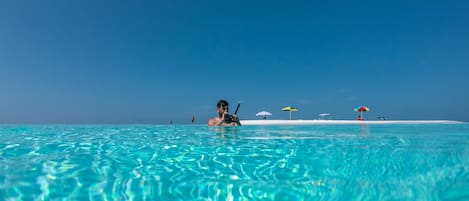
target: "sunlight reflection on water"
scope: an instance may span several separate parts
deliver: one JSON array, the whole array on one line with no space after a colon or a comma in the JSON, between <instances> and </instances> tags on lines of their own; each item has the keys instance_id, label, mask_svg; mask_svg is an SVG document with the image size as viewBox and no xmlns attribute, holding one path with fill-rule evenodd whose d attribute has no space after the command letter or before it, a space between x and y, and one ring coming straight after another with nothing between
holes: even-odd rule
<instances>
[{"instance_id":1,"label":"sunlight reflection on water","mask_svg":"<svg viewBox=\"0 0 469 201\"><path fill-rule=\"evenodd\" d=\"M23 200L81 199L118 200L126 199L149 200L252 200L345 200L349 199L434 200L467 198L469 190L469 126L465 124L452 125L339 125L277 126L208 127L199 125L157 126L146 125L96 126L0 126L0 200L14 199Z\"/></svg>"}]
</instances>

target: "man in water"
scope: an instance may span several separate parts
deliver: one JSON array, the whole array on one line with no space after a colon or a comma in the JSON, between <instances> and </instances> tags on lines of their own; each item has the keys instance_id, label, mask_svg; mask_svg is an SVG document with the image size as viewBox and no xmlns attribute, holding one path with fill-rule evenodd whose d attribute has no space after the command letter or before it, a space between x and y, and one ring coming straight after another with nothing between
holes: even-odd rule
<instances>
[{"instance_id":1,"label":"man in water","mask_svg":"<svg viewBox=\"0 0 469 201\"><path fill-rule=\"evenodd\" d=\"M238 116L234 114L232 115L229 114L229 104L228 102L224 100L220 100L217 104L217 109L218 117L215 117L209 120L208 123L209 126L241 126Z\"/></svg>"}]
</instances>

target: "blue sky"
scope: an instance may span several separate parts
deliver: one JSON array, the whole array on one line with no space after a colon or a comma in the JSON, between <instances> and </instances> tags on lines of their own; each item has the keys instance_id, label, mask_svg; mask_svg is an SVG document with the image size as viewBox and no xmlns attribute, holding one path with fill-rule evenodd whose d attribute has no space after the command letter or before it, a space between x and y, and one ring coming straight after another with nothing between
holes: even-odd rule
<instances>
[{"instance_id":1,"label":"blue sky","mask_svg":"<svg viewBox=\"0 0 469 201\"><path fill-rule=\"evenodd\" d=\"M319 113L332 113L334 119L354 119L358 116L352 109L364 104L372 110L365 115L365 119L374 119L378 116L385 116L391 119L445 119L469 121L469 18L467 1L214 1L64 1L54 0L32 1L0 1L0 123L151 123L164 124L172 120L176 123L189 123L193 114L197 123L204 123L215 114L215 104L220 99L226 99L234 106L241 101L240 113L241 119L256 119L255 113L265 109L273 113L272 119L287 119L289 114L279 109L291 105L300 109L292 117L296 119L315 119Z\"/></svg>"}]
</instances>

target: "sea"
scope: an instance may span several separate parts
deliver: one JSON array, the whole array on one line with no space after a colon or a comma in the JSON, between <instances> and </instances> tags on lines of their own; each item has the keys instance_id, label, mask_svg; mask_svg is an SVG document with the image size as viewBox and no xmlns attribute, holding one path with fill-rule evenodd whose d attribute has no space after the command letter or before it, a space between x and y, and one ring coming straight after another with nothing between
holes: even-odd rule
<instances>
[{"instance_id":1,"label":"sea","mask_svg":"<svg viewBox=\"0 0 469 201\"><path fill-rule=\"evenodd\" d=\"M409 124L369 125L365 123L360 125L332 125L209 127L205 125L0 125L0 200L208 200L377 200L469 200L469 123L445 124Z\"/></svg>"}]
</instances>

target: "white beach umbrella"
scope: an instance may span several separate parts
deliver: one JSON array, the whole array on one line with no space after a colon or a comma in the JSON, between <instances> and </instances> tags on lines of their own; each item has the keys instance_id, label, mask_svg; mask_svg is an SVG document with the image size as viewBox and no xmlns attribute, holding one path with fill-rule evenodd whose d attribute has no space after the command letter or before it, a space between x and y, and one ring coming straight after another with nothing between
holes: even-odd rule
<instances>
[{"instance_id":1,"label":"white beach umbrella","mask_svg":"<svg viewBox=\"0 0 469 201\"><path fill-rule=\"evenodd\" d=\"M318 115L320 117L324 119L325 117L330 116L332 115L328 113L322 113Z\"/></svg>"},{"instance_id":2,"label":"white beach umbrella","mask_svg":"<svg viewBox=\"0 0 469 201\"><path fill-rule=\"evenodd\" d=\"M267 115L268 116L273 115L269 112L265 111L261 111L261 112L256 113L256 116L263 116L265 119Z\"/></svg>"}]
</instances>

